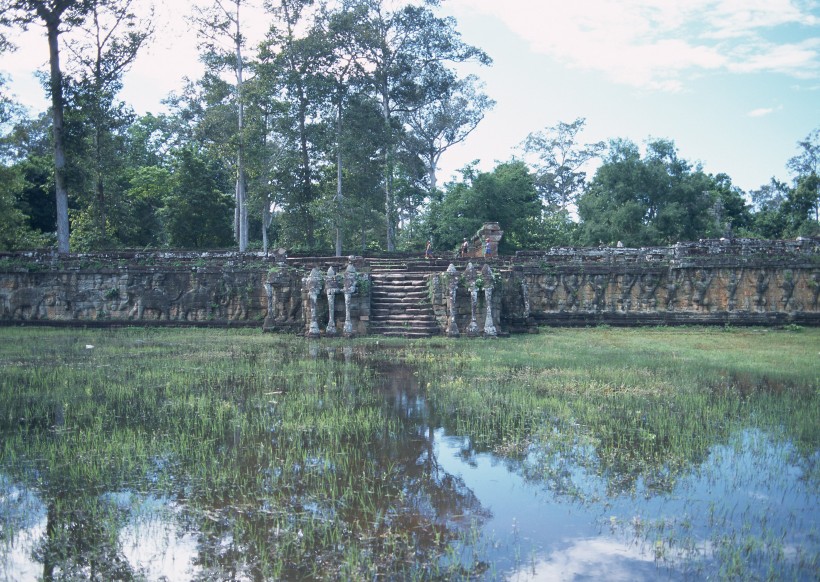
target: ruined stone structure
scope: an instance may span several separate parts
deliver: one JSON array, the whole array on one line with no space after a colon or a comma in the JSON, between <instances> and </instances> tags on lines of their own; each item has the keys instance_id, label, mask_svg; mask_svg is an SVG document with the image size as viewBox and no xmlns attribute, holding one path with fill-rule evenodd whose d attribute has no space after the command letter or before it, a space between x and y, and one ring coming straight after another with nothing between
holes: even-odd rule
<instances>
[{"instance_id":1,"label":"ruined stone structure","mask_svg":"<svg viewBox=\"0 0 820 582\"><path fill-rule=\"evenodd\" d=\"M259 326L265 330L295 333L312 337L357 336L375 334L404 336L493 337L536 331L539 325L667 325L688 324L751 325L820 325L820 238L791 241L718 240L646 249L608 248L519 252L516 256L424 259L397 254L384 258L344 257L289 257L281 250L267 257L261 253L105 253L63 256L45 253L0 254L0 324L96 325Z\"/></svg>"}]
</instances>

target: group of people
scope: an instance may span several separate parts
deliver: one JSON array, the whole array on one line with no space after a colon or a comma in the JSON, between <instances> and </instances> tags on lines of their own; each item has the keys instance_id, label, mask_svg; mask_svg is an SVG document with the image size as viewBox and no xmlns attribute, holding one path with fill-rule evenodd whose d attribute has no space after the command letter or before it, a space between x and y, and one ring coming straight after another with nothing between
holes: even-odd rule
<instances>
[{"instance_id":1,"label":"group of people","mask_svg":"<svg viewBox=\"0 0 820 582\"><path fill-rule=\"evenodd\" d=\"M459 250L459 258L466 258L468 255L470 245L466 237L464 238ZM487 237L484 246L484 257L488 258L492 256L492 248L490 238ZM425 251L425 258L429 259L432 258L432 240L428 239Z\"/></svg>"}]
</instances>

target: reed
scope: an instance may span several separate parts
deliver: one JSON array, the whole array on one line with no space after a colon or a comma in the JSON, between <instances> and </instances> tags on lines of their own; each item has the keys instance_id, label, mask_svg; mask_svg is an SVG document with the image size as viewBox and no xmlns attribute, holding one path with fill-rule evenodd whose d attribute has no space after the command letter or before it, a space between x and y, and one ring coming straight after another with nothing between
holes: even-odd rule
<instances>
[{"instance_id":1,"label":"reed","mask_svg":"<svg viewBox=\"0 0 820 582\"><path fill-rule=\"evenodd\" d=\"M38 560L81 578L112 563L122 570L105 570L107 577L125 575L128 567L117 544L125 524L133 522L141 502L117 503L125 491L136 500L170 499L180 510L162 514L183 530L197 533L202 576L283 579L494 579L502 576L484 557L489 547L477 521L466 525L454 516L464 512L482 515L477 500L437 466L426 432L436 428L465 437L470 454L492 454L560 498L590 506L606 500L667 494L704 467L725 472L715 453L745 454L760 436L759 453L746 459L747 465L787 463L816 488L820 481L817 459L820 374L816 365L820 330L703 329L695 328L542 330L542 334L494 341L365 339L341 342L317 342L244 330L126 328L113 330L0 328L0 483L5 490L25 491L42 501L50 534L42 539ZM783 527L716 507L709 513L714 535L689 521L614 519L613 529L632 533L653 547L658 562L729 578L771 572L800 575L818 561L810 548L798 567L784 548ZM10 547L30 519L2 503L2 540ZM715 563L704 564L695 540L707 535ZM727 475L739 487L753 478L750 472ZM384 379L384 369L405 375Z\"/></svg>"}]
</instances>

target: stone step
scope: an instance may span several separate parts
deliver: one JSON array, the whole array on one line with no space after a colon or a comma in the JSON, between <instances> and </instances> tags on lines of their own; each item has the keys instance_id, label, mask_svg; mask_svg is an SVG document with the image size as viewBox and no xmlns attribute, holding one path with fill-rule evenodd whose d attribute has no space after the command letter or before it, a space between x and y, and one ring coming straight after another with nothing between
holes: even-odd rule
<instances>
[{"instance_id":1,"label":"stone step","mask_svg":"<svg viewBox=\"0 0 820 582\"><path fill-rule=\"evenodd\" d=\"M435 322L408 322L387 320L387 321L372 322L371 331L376 332L392 329L399 329L422 330L433 332L439 330L440 326Z\"/></svg>"},{"instance_id":2,"label":"stone step","mask_svg":"<svg viewBox=\"0 0 820 582\"><path fill-rule=\"evenodd\" d=\"M410 295L418 297L428 297L428 291L426 288L412 287L396 288L398 287L385 287L375 286L371 288L371 296L382 296L405 295Z\"/></svg>"},{"instance_id":3,"label":"stone step","mask_svg":"<svg viewBox=\"0 0 820 582\"><path fill-rule=\"evenodd\" d=\"M395 297L393 298L383 298L371 300L371 307L385 307L400 306L413 307L422 306L427 303L418 298L406 297Z\"/></svg>"},{"instance_id":4,"label":"stone step","mask_svg":"<svg viewBox=\"0 0 820 582\"><path fill-rule=\"evenodd\" d=\"M440 334L436 333L419 332L409 331L384 331L379 334L386 337L397 337L415 339L422 339L432 337Z\"/></svg>"},{"instance_id":5,"label":"stone step","mask_svg":"<svg viewBox=\"0 0 820 582\"><path fill-rule=\"evenodd\" d=\"M440 328L429 300L428 281L429 271L425 268L423 273L415 263L411 270L406 262L401 263L401 267L395 263L380 262L371 264L371 317L370 330L372 334L397 337L429 337L440 334ZM445 269L433 267L437 272Z\"/></svg>"},{"instance_id":6,"label":"stone step","mask_svg":"<svg viewBox=\"0 0 820 582\"><path fill-rule=\"evenodd\" d=\"M377 273L371 273L371 278L378 281L391 281L414 280L412 281L420 280L424 281L426 277L426 273L406 272L399 272L389 271L391 272Z\"/></svg>"},{"instance_id":7,"label":"stone step","mask_svg":"<svg viewBox=\"0 0 820 582\"><path fill-rule=\"evenodd\" d=\"M378 310L371 310L371 321L384 321L392 319L399 321L436 321L435 314L431 312L415 313L406 313L401 311L380 309Z\"/></svg>"},{"instance_id":8,"label":"stone step","mask_svg":"<svg viewBox=\"0 0 820 582\"><path fill-rule=\"evenodd\" d=\"M427 289L427 282L423 279L419 280L413 279L397 279L381 281L377 279L372 279L373 287L380 289L382 288L397 289L405 289L410 288L423 289Z\"/></svg>"},{"instance_id":9,"label":"stone step","mask_svg":"<svg viewBox=\"0 0 820 582\"><path fill-rule=\"evenodd\" d=\"M380 289L380 290L370 292L370 299L375 300L390 301L394 300L403 302L406 299L411 299L416 302L426 300L427 298L427 291L384 291Z\"/></svg>"},{"instance_id":10,"label":"stone step","mask_svg":"<svg viewBox=\"0 0 820 582\"><path fill-rule=\"evenodd\" d=\"M414 307L409 307L405 305L383 304L370 306L370 315L373 317L379 317L391 315L404 315L418 317L430 316L433 317L435 316L429 306L421 305Z\"/></svg>"},{"instance_id":11,"label":"stone step","mask_svg":"<svg viewBox=\"0 0 820 582\"><path fill-rule=\"evenodd\" d=\"M383 325L379 326L371 326L371 333L383 335L387 335L392 333L397 334L418 334L435 335L440 334L439 328L431 326L427 327L412 327L396 325Z\"/></svg>"},{"instance_id":12,"label":"stone step","mask_svg":"<svg viewBox=\"0 0 820 582\"><path fill-rule=\"evenodd\" d=\"M420 283L405 282L407 283L395 284L390 284L374 283L371 288L374 291L386 291L403 292L412 291L427 292L427 287L426 283Z\"/></svg>"}]
</instances>

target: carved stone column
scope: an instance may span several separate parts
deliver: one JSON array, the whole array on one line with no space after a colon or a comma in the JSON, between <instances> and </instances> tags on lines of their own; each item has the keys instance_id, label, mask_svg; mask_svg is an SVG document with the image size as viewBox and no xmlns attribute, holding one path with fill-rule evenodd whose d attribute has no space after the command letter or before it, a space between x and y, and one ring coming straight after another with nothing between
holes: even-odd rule
<instances>
[{"instance_id":1,"label":"carved stone column","mask_svg":"<svg viewBox=\"0 0 820 582\"><path fill-rule=\"evenodd\" d=\"M523 316L524 320L528 320L530 316L531 308L529 290L527 281L525 278L521 278L521 285L523 304Z\"/></svg>"},{"instance_id":2,"label":"carved stone column","mask_svg":"<svg viewBox=\"0 0 820 582\"><path fill-rule=\"evenodd\" d=\"M275 289L268 279L263 280L263 285L265 289L267 298L267 313L266 320L274 321L275 317L276 293Z\"/></svg>"},{"instance_id":3,"label":"carved stone column","mask_svg":"<svg viewBox=\"0 0 820 582\"><path fill-rule=\"evenodd\" d=\"M339 285L335 271L332 266L328 268L325 283L325 289L328 301L328 308L329 312L328 317L328 323L326 329L326 335L330 337L335 336L337 333L335 322L335 297L339 290Z\"/></svg>"},{"instance_id":4,"label":"carved stone column","mask_svg":"<svg viewBox=\"0 0 820 582\"><path fill-rule=\"evenodd\" d=\"M457 326L456 319L457 306L456 301L458 281L457 271L454 265L450 264L447 270L448 280L448 294L447 298L448 310L448 325L446 333L447 337L459 337L460 334Z\"/></svg>"},{"instance_id":5,"label":"carved stone column","mask_svg":"<svg viewBox=\"0 0 820 582\"><path fill-rule=\"evenodd\" d=\"M352 337L354 334L350 311L351 296L357 291L357 272L352 263L349 263L345 271L344 278L345 315L345 321L343 329L343 335L346 337Z\"/></svg>"},{"instance_id":6,"label":"carved stone column","mask_svg":"<svg viewBox=\"0 0 820 582\"><path fill-rule=\"evenodd\" d=\"M307 287L309 298L310 320L309 329L306 335L310 338L316 338L320 337L320 331L317 320L317 308L318 298L322 285L322 281L320 272L318 268L314 266L305 282Z\"/></svg>"},{"instance_id":7,"label":"carved stone column","mask_svg":"<svg viewBox=\"0 0 820 582\"><path fill-rule=\"evenodd\" d=\"M465 333L470 337L474 337L480 335L480 330L477 321L478 290L477 283L478 274L472 263L470 261L465 270L465 279L467 283L470 294L471 306L471 321Z\"/></svg>"},{"instance_id":8,"label":"carved stone column","mask_svg":"<svg viewBox=\"0 0 820 582\"><path fill-rule=\"evenodd\" d=\"M484 329L483 333L484 337L497 337L497 331L494 325L492 309L492 294L494 286L492 270L490 268L488 264L484 264L481 271L485 296L486 308L486 313Z\"/></svg>"}]
</instances>

